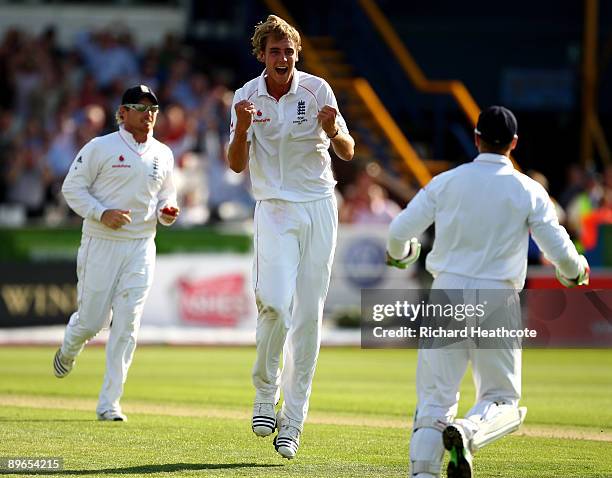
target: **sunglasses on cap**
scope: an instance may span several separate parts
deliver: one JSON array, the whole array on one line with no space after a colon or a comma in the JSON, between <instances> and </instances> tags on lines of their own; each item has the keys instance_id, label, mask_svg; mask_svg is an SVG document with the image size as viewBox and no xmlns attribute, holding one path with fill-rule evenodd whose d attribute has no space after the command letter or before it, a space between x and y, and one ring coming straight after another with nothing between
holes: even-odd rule
<instances>
[{"instance_id":1,"label":"sunglasses on cap","mask_svg":"<svg viewBox=\"0 0 612 478\"><path fill-rule=\"evenodd\" d=\"M150 112L156 113L160 110L158 105L148 105L137 103L139 104L123 104L124 107L140 112L147 112L152 111Z\"/></svg>"}]
</instances>

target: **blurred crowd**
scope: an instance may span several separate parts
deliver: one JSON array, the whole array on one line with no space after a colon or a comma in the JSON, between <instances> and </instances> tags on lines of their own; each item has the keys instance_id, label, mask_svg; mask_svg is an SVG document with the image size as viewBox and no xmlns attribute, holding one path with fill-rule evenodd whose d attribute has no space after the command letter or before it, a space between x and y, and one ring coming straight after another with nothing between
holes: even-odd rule
<instances>
[{"instance_id":1,"label":"blurred crowd","mask_svg":"<svg viewBox=\"0 0 612 478\"><path fill-rule=\"evenodd\" d=\"M61 184L76 154L83 145L93 138L117 130L114 115L124 89L135 84L146 84L155 90L162 106L155 132L157 138L168 145L174 153L183 224L198 224L225 219L242 219L250 216L254 203L249 191L249 183L247 174L235 174L226 167L225 148L228 138L229 111L233 95L220 72L200 71L194 68L194 51L169 33L160 45L140 50L135 45L129 33L120 29L80 32L70 49L58 47L55 31L51 28L36 37L16 29L7 31L0 43L0 223L9 224L38 221L50 225L79 220L72 217L60 194Z\"/></svg>"},{"instance_id":2,"label":"blurred crowd","mask_svg":"<svg viewBox=\"0 0 612 478\"><path fill-rule=\"evenodd\" d=\"M58 47L55 30L50 28L36 37L16 29L6 31L0 42L0 225L20 225L27 221L52 225L80 221L71 214L60 193L62 181L79 149L92 138L114 131L116 127L114 116L124 89L135 84L146 84L156 91L162 105L155 132L156 137L170 147L174 154L182 225L188 225L230 220L241 221L251 217L254 205L247 173L235 174L226 165L229 115L233 93L228 87L228 79L219 71L202 71L193 66L198 64L194 49L169 33L159 45L138 49L128 31L117 28L80 33L69 49ZM612 223L612 165L601 174L573 164L568 170L566 188L557 196L556 205L559 218L586 254L597 254L601 225ZM388 224L414 193L375 165L367 165L349 184L343 184L339 196L341 222L361 224ZM548 181L542 173L530 170L529 175L548 189ZM545 262L536 246L532 244L531 262Z\"/></svg>"},{"instance_id":3,"label":"blurred crowd","mask_svg":"<svg viewBox=\"0 0 612 478\"><path fill-rule=\"evenodd\" d=\"M601 265L604 261L604 245L606 238L600 236L606 232L601 226L612 224L612 165L605 168L603 174L585 168L578 164L572 164L567 170L566 186L557 198L552 197L560 223L565 227L577 246L578 250L586 255L592 265ZM548 263L535 243L530 241L530 263ZM531 170L527 172L530 177L538 182L548 191L549 187L547 178L540 172Z\"/></svg>"}]
</instances>

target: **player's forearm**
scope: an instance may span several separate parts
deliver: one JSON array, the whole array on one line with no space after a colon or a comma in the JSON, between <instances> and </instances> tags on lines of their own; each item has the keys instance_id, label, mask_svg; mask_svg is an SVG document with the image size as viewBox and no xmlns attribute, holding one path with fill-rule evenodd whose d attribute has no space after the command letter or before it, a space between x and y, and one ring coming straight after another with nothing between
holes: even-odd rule
<instances>
[{"instance_id":1,"label":"player's forearm","mask_svg":"<svg viewBox=\"0 0 612 478\"><path fill-rule=\"evenodd\" d=\"M434 222L434 209L432 201L425 190L421 189L418 193L402 212L399 213L392 221L389 227L388 236L388 250L391 256L395 258L403 257L406 253L407 242L414 237L418 237Z\"/></svg>"},{"instance_id":2,"label":"player's forearm","mask_svg":"<svg viewBox=\"0 0 612 478\"><path fill-rule=\"evenodd\" d=\"M247 133L241 133L236 131L233 139L228 148L228 159L230 167L234 172L240 173L246 168L248 160L248 152Z\"/></svg>"},{"instance_id":3,"label":"player's forearm","mask_svg":"<svg viewBox=\"0 0 612 478\"><path fill-rule=\"evenodd\" d=\"M85 189L83 189L64 183L62 190L63 195L69 207L80 216L84 218L94 219L100 221L102 215L106 208Z\"/></svg>"},{"instance_id":4,"label":"player's forearm","mask_svg":"<svg viewBox=\"0 0 612 478\"><path fill-rule=\"evenodd\" d=\"M353 139L349 134L339 131L336 137L330 140L335 153L339 158L345 161L349 161L353 159L354 153L354 149L355 143Z\"/></svg>"},{"instance_id":5,"label":"player's forearm","mask_svg":"<svg viewBox=\"0 0 612 478\"><path fill-rule=\"evenodd\" d=\"M531 232L535 241L538 246L544 253L547 259L550 260L561 273L564 277L575 278L582 272L579 255L575 247L565 229L557 223L544 223L542 224L532 225Z\"/></svg>"}]
</instances>

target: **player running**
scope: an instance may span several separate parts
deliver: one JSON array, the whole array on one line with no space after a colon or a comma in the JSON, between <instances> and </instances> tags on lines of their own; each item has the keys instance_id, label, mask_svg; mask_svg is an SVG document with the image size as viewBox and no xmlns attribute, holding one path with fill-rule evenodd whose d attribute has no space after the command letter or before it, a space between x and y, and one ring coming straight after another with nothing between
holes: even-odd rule
<instances>
[{"instance_id":1,"label":"player running","mask_svg":"<svg viewBox=\"0 0 612 478\"><path fill-rule=\"evenodd\" d=\"M157 220L164 225L171 225L179 215L173 178L173 156L171 150L152 136L159 108L157 96L147 86L141 85L127 89L116 115L119 131L90 140L77 155L63 184L62 191L69 206L84 219L81 244L77 256L78 296L78 309L70 318L62 345L55 355L53 363L55 375L60 379L72 371L76 358L87 342L112 321L109 339L106 348L106 371L96 411L99 420L124 421L128 418L123 414L119 403L136 345L137 335L146 298L153 280L156 250L154 241Z\"/></svg>"},{"instance_id":2,"label":"player running","mask_svg":"<svg viewBox=\"0 0 612 478\"><path fill-rule=\"evenodd\" d=\"M426 261L427 270L434 276L433 289L477 290L504 289L513 291L508 297L514 297L523 288L527 269L528 236L530 231L539 247L556 267L559 280L566 286L589 284L589 266L584 256L579 255L564 228L559 225L553 203L542 186L514 169L509 154L517 145L517 123L514 114L504 107L492 106L481 112L475 131L475 142L480 154L471 162L434 177L391 223L388 242L388 265L401 267L416 260L420 246L413 240L435 222L435 237L433 248ZM521 348L509 345L500 349L419 349L416 385L418 398L410 446L411 477L431 478L440 476L444 447L451 453L447 471L449 478L472 478L472 453L484 446L517 429L525 418L526 407L517 407L521 396ZM470 361L476 389L476 402L463 419L456 419L460 383ZM513 312L511 305L504 303L496 312L511 321Z\"/></svg>"}]
</instances>

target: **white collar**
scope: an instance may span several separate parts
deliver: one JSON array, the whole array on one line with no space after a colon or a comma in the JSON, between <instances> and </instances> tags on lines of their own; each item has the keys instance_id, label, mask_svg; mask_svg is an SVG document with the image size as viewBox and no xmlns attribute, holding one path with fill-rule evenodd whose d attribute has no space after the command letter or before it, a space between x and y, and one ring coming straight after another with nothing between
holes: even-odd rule
<instances>
[{"instance_id":1,"label":"white collar","mask_svg":"<svg viewBox=\"0 0 612 478\"><path fill-rule=\"evenodd\" d=\"M141 155L149 148L152 143L153 131L151 131L147 136L147 140L143 143L138 143L135 139L133 135L129 132L121 125L119 128L119 133L121 137L125 142L130 149L134 150L137 154Z\"/></svg>"},{"instance_id":2,"label":"white collar","mask_svg":"<svg viewBox=\"0 0 612 478\"><path fill-rule=\"evenodd\" d=\"M274 98L269 93L267 89L266 80L265 82L266 74L265 68L259 77L258 82L258 96L268 96ZM296 94L298 89L300 76L300 72L294 67L292 80L290 88L287 93Z\"/></svg>"},{"instance_id":3,"label":"white collar","mask_svg":"<svg viewBox=\"0 0 612 478\"><path fill-rule=\"evenodd\" d=\"M507 156L499 154L493 153L481 153L473 160L480 162L486 162L498 164L503 164L513 166L512 162Z\"/></svg>"}]
</instances>

